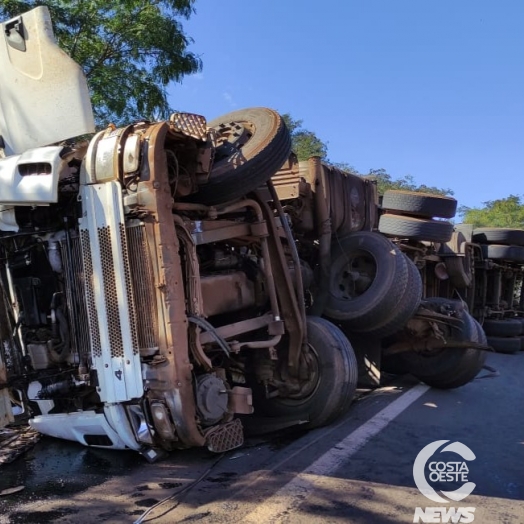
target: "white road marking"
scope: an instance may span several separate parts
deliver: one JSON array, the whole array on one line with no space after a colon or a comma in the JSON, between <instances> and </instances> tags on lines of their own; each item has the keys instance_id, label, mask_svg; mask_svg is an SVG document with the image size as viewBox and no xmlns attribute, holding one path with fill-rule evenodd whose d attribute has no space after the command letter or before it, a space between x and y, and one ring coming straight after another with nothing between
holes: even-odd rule
<instances>
[{"instance_id":1,"label":"white road marking","mask_svg":"<svg viewBox=\"0 0 524 524\"><path fill-rule=\"evenodd\" d=\"M243 518L241 522L258 524L262 522L269 524L279 522L279 518L296 509L310 492L314 491L314 485L310 476L327 476L343 465L347 460L364 446L370 439L376 435L415 401L428 391L429 387L421 384L410 389L346 437L273 495L257 505L256 509Z\"/></svg>"}]
</instances>

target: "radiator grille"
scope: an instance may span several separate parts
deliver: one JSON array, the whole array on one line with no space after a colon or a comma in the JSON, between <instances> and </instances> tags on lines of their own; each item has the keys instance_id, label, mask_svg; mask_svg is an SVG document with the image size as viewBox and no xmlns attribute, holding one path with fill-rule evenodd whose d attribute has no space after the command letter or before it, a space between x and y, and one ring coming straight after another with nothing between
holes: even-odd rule
<instances>
[{"instance_id":1,"label":"radiator grille","mask_svg":"<svg viewBox=\"0 0 524 524\"><path fill-rule=\"evenodd\" d=\"M153 272L146 239L144 225L138 225L127 228L128 254L132 284L134 304L141 309L136 316L138 343L139 349L152 349L158 347L158 316Z\"/></svg>"},{"instance_id":2,"label":"radiator grille","mask_svg":"<svg viewBox=\"0 0 524 524\"><path fill-rule=\"evenodd\" d=\"M92 346L93 356L100 358L102 354L99 327L93 285L93 270L90 243L90 239L88 230L81 230L81 243L83 258L83 262L85 273L84 281L86 294L87 307Z\"/></svg>"},{"instance_id":3,"label":"radiator grille","mask_svg":"<svg viewBox=\"0 0 524 524\"><path fill-rule=\"evenodd\" d=\"M71 239L69 243L64 240L60 242L62 257L64 264L64 268L66 299L67 308L72 334L72 341L74 345L74 350L80 355L84 356L90 354L91 348L91 340L89 334L89 325L85 320L88 316L87 298L84 267L79 236Z\"/></svg>"},{"instance_id":4,"label":"radiator grille","mask_svg":"<svg viewBox=\"0 0 524 524\"><path fill-rule=\"evenodd\" d=\"M120 223L119 227L120 235L121 253L123 254L124 266L124 272L126 288L127 304L129 313L131 334L133 351L134 355L138 354L137 316L135 307L136 301L133 294L133 287L131 278L130 261L130 255L127 244L126 235L126 230L124 225Z\"/></svg>"},{"instance_id":5,"label":"radiator grille","mask_svg":"<svg viewBox=\"0 0 524 524\"><path fill-rule=\"evenodd\" d=\"M115 279L111 239L111 231L109 226L98 227L98 236L102 269L106 310L106 316L108 324L109 341L110 345L112 358L124 358L124 352L121 329L118 298Z\"/></svg>"}]
</instances>

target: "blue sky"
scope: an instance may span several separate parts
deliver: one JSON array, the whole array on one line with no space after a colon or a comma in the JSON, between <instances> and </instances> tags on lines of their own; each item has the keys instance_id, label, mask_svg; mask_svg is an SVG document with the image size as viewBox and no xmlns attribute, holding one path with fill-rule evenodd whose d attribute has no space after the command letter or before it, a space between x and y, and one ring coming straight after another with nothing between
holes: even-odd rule
<instances>
[{"instance_id":1,"label":"blue sky","mask_svg":"<svg viewBox=\"0 0 524 524\"><path fill-rule=\"evenodd\" d=\"M335 162L346 162L365 174L371 168L385 168L395 179L410 174L418 183L453 189L460 205L479 206L486 201L524 193L524 0L325 0L321 2L308 0L196 0L196 15L182 25L194 42L189 48L203 59L203 72L190 76L170 89L170 103L175 109L200 113L210 119L233 110L254 106L266 106L291 115L327 143L329 159Z\"/></svg>"}]
</instances>

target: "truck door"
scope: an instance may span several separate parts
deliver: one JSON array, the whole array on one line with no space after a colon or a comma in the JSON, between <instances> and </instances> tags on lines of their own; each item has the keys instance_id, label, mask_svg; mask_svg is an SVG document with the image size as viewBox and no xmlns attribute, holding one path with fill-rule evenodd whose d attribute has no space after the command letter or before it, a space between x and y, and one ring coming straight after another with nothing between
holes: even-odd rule
<instances>
[{"instance_id":1,"label":"truck door","mask_svg":"<svg viewBox=\"0 0 524 524\"><path fill-rule=\"evenodd\" d=\"M57 45L54 36L49 12L47 7L40 6L0 25L0 158L2 153L6 156L21 154L28 150L48 145L89 133L94 132L94 122L87 83L81 68L63 51Z\"/></svg>"}]
</instances>

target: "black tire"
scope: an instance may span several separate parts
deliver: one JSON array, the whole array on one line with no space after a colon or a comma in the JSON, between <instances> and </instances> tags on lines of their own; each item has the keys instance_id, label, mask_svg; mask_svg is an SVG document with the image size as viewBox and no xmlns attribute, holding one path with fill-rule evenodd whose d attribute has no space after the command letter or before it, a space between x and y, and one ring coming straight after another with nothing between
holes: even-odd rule
<instances>
[{"instance_id":1,"label":"black tire","mask_svg":"<svg viewBox=\"0 0 524 524\"><path fill-rule=\"evenodd\" d=\"M501 353L506 353L506 354L519 352L521 349L521 336L511 337L500 337L488 336L487 339L488 343L496 352Z\"/></svg>"},{"instance_id":2,"label":"black tire","mask_svg":"<svg viewBox=\"0 0 524 524\"><path fill-rule=\"evenodd\" d=\"M524 247L520 246L513 245L509 246L505 245L498 245L492 244L490 245L482 245L481 247L483 255L486 258L497 260L503 260L520 262L524 262Z\"/></svg>"},{"instance_id":3,"label":"black tire","mask_svg":"<svg viewBox=\"0 0 524 524\"><path fill-rule=\"evenodd\" d=\"M418 192L398 190L389 190L384 193L382 204L382 209L404 212L407 214L430 218L434 217L445 218L452 218L455 216L457 207L457 200L450 197Z\"/></svg>"},{"instance_id":4,"label":"black tire","mask_svg":"<svg viewBox=\"0 0 524 524\"><path fill-rule=\"evenodd\" d=\"M308 344L316 361L318 374L311 388L312 392L303 398L290 398L276 397L268 399L264 398L258 398L258 406L255 402L255 409L259 408L268 416L301 418L310 420L305 426L309 428L317 427L328 424L346 412L352 401L355 393L358 377L358 369L356 357L352 347L347 338L338 327L325 319L311 316L307 318L307 332Z\"/></svg>"},{"instance_id":5,"label":"black tire","mask_svg":"<svg viewBox=\"0 0 524 524\"><path fill-rule=\"evenodd\" d=\"M383 234L399 238L405 238L420 241L429 241L443 243L450 240L453 232L453 226L450 222L416 218L389 214L385 214L380 217L378 229Z\"/></svg>"},{"instance_id":6,"label":"black tire","mask_svg":"<svg viewBox=\"0 0 524 524\"><path fill-rule=\"evenodd\" d=\"M487 336L502 337L512 337L520 335L522 332L522 324L519 320L513 319L486 319L483 324L483 328Z\"/></svg>"},{"instance_id":7,"label":"black tire","mask_svg":"<svg viewBox=\"0 0 524 524\"><path fill-rule=\"evenodd\" d=\"M520 333L522 335L524 335L524 318L522 317L516 317L512 320L515 320L521 323L521 327L522 329Z\"/></svg>"},{"instance_id":8,"label":"black tire","mask_svg":"<svg viewBox=\"0 0 524 524\"><path fill-rule=\"evenodd\" d=\"M396 308L394 308L389 317L385 322L379 325L370 332L375 337L383 338L392 334L403 328L416 312L421 302L423 287L422 279L419 271L415 264L406 256L408 267L408 281L403 295Z\"/></svg>"},{"instance_id":9,"label":"black tire","mask_svg":"<svg viewBox=\"0 0 524 524\"><path fill-rule=\"evenodd\" d=\"M291 138L283 120L277 112L267 108L251 108L232 112L211 121L208 125L216 130L219 141L213 166L208 181L199 187L199 192L187 198L193 201L212 205L234 200L256 189L268 180L284 163L291 151Z\"/></svg>"},{"instance_id":10,"label":"black tire","mask_svg":"<svg viewBox=\"0 0 524 524\"><path fill-rule=\"evenodd\" d=\"M366 332L385 322L404 294L409 275L407 259L391 241L379 234L371 232L357 232L341 239L334 245L331 257L331 269L328 299L324 313L327 317L344 322L344 327L354 332Z\"/></svg>"},{"instance_id":11,"label":"black tire","mask_svg":"<svg viewBox=\"0 0 524 524\"><path fill-rule=\"evenodd\" d=\"M478 350L473 348L446 348L436 352L427 354L412 352L402 354L403 359L410 373L426 384L439 389L451 389L463 386L472 380L481 370L485 362L486 356L485 351ZM464 321L463 332L464 338L473 342L479 342L479 333L471 315L464 310L462 317Z\"/></svg>"},{"instance_id":12,"label":"black tire","mask_svg":"<svg viewBox=\"0 0 524 524\"><path fill-rule=\"evenodd\" d=\"M482 325L475 319L473 319L476 327L477 329L478 338L478 342L481 344L488 345L487 341L487 337Z\"/></svg>"},{"instance_id":13,"label":"black tire","mask_svg":"<svg viewBox=\"0 0 524 524\"><path fill-rule=\"evenodd\" d=\"M473 230L473 241L478 243L485 244L493 243L494 244L511 245L524 246L524 230L516 229L490 228L477 228Z\"/></svg>"}]
</instances>

